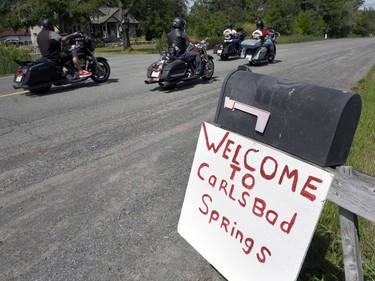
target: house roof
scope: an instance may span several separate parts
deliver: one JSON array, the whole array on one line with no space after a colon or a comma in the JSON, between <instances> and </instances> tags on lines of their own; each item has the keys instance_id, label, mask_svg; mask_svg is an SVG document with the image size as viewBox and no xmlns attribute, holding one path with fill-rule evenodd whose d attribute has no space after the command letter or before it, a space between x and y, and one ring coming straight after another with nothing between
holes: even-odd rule
<instances>
[{"instance_id":1,"label":"house roof","mask_svg":"<svg viewBox=\"0 0 375 281\"><path fill-rule=\"evenodd\" d=\"M91 16L90 19L92 24L102 24L108 22L121 22L121 16L119 8L103 7L99 9L97 15ZM129 16L130 22L134 24L138 24L139 22L131 16Z\"/></svg>"},{"instance_id":2,"label":"house roof","mask_svg":"<svg viewBox=\"0 0 375 281\"><path fill-rule=\"evenodd\" d=\"M29 29L21 29L16 31L12 30L6 30L1 33L1 34L3 37L8 36L29 36L30 34L30 33Z\"/></svg>"}]
</instances>

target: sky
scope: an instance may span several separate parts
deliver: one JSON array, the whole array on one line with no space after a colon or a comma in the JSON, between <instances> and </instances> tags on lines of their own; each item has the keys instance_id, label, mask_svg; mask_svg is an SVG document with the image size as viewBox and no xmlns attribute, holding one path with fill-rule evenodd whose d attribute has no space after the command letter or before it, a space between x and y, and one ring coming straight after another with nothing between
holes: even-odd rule
<instances>
[{"instance_id":1,"label":"sky","mask_svg":"<svg viewBox=\"0 0 375 281\"><path fill-rule=\"evenodd\" d=\"M370 8L374 8L375 10L375 0L366 0L363 6L361 7Z\"/></svg>"}]
</instances>

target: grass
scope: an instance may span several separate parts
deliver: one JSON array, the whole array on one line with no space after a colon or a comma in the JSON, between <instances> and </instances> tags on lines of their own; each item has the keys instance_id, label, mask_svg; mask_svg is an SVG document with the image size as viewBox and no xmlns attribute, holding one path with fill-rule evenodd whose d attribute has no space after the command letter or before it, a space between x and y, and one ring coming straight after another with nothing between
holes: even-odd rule
<instances>
[{"instance_id":1,"label":"grass","mask_svg":"<svg viewBox=\"0 0 375 281\"><path fill-rule=\"evenodd\" d=\"M341 239L340 234L339 215L339 210L338 206L328 201L325 206L303 267L300 276L300 280L318 281L345 280ZM353 90L361 96L362 100L362 109L361 116L349 155L346 165L353 166L353 169L375 176L375 109L375 65L370 71L367 76L362 79ZM359 217L359 226L361 253L365 281L375 281L375 224Z\"/></svg>"},{"instance_id":2,"label":"grass","mask_svg":"<svg viewBox=\"0 0 375 281\"><path fill-rule=\"evenodd\" d=\"M131 46L128 50L124 51L122 46L104 47L96 48L95 51L96 53L107 54L151 54L158 53L154 44L151 44L147 45L135 45Z\"/></svg>"},{"instance_id":3,"label":"grass","mask_svg":"<svg viewBox=\"0 0 375 281\"><path fill-rule=\"evenodd\" d=\"M362 96L362 111L360 120L349 156L348 163L356 169L367 174L375 176L375 109L375 65L368 74L367 76L360 80L357 86L353 90ZM363 219L359 219L360 229L362 253L362 258L366 280L375 281L375 224L369 222Z\"/></svg>"}]
</instances>

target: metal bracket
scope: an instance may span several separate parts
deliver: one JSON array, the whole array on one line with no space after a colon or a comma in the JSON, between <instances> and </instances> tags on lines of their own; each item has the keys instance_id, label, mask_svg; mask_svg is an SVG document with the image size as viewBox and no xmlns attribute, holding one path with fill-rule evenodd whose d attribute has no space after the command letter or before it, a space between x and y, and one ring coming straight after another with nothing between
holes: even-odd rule
<instances>
[{"instance_id":1,"label":"metal bracket","mask_svg":"<svg viewBox=\"0 0 375 281\"><path fill-rule=\"evenodd\" d=\"M253 115L257 116L257 120L255 130L261 133L263 133L268 122L270 116L270 112L251 106L243 103L232 100L228 97L225 97L224 106L224 108L227 108L233 111L236 109L250 114Z\"/></svg>"}]
</instances>

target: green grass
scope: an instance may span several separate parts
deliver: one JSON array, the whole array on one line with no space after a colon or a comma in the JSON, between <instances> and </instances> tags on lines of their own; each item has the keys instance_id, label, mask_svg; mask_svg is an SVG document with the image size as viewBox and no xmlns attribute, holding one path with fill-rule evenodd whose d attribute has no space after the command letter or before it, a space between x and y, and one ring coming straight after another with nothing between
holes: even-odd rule
<instances>
[{"instance_id":1,"label":"green grass","mask_svg":"<svg viewBox=\"0 0 375 281\"><path fill-rule=\"evenodd\" d=\"M325 39L322 37L318 37L310 35L289 35L285 36L281 35L277 40L277 43L280 44L301 43L304 42L316 41Z\"/></svg>"},{"instance_id":2,"label":"green grass","mask_svg":"<svg viewBox=\"0 0 375 281\"><path fill-rule=\"evenodd\" d=\"M375 65L366 77L359 81L358 85L352 90L361 95L362 101L362 113L349 156L348 165L352 166L357 170L373 176L375 176L375 93ZM362 253L362 258L366 280L375 281L375 224L369 222L363 219L359 219L360 229Z\"/></svg>"},{"instance_id":3,"label":"green grass","mask_svg":"<svg viewBox=\"0 0 375 281\"><path fill-rule=\"evenodd\" d=\"M107 54L149 54L158 53L154 44L149 44L151 45L134 45L129 48L129 49L124 51L122 46L104 47L96 48L95 51L96 53Z\"/></svg>"},{"instance_id":4,"label":"green grass","mask_svg":"<svg viewBox=\"0 0 375 281\"><path fill-rule=\"evenodd\" d=\"M339 214L338 206L328 201L325 206L303 267L300 276L300 281L305 280L314 281L345 280L341 239L340 235ZM375 176L375 74L375 65L364 79L363 78L353 90L361 96L362 100L362 109L361 116L348 159L346 164L359 171ZM375 281L375 224L359 217L359 226L361 253L365 281Z\"/></svg>"}]
</instances>

